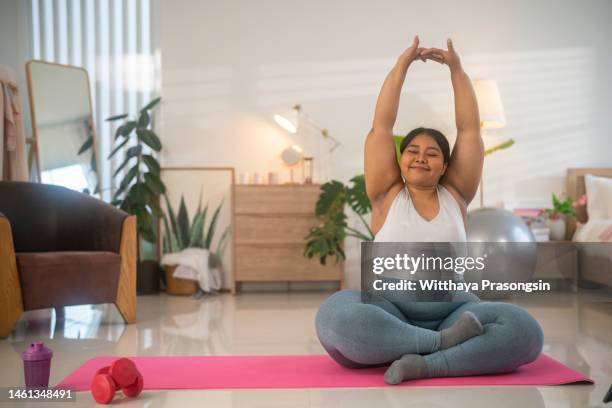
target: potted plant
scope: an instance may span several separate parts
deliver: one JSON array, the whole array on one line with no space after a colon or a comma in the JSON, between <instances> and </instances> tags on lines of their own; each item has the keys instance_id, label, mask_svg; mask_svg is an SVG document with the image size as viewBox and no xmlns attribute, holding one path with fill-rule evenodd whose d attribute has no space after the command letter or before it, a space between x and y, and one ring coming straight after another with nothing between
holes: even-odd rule
<instances>
[{"instance_id":1,"label":"potted plant","mask_svg":"<svg viewBox=\"0 0 612 408\"><path fill-rule=\"evenodd\" d=\"M166 194L164 195L167 211L163 216L164 228L163 253L176 253L188 248L200 248L209 250L209 268L220 268L220 261L228 243L229 227L224 230L219 240L215 251L211 251L211 246L215 233L220 211L223 205L223 200L213 213L210 223L206 229L206 221L208 210L208 204L202 210L201 201L201 194L196 212L191 221L183 196L181 196L178 213L173 208ZM197 282L172 277L176 266L165 266L165 273L167 290L168 294L191 294L197 291Z\"/></svg>"},{"instance_id":2,"label":"potted plant","mask_svg":"<svg viewBox=\"0 0 612 408\"><path fill-rule=\"evenodd\" d=\"M110 117L105 120L110 122L120 120L125 120L116 130L114 137L115 146L107 159L111 158L127 146L123 161L116 169L112 176L118 186L113 195L111 203L130 214L137 215L137 230L139 238L150 243L156 243L156 235L154 225L154 218L162 215L159 203L159 196L165 192L166 188L160 177L160 166L154 154L160 152L162 146L159 138L152 128L151 111L156 107L162 98L156 98L143 107L134 118L130 118L127 113ZM157 293L160 271L159 263L152 260L141 261L141 244L138 248L138 275L137 279L138 293Z\"/></svg>"},{"instance_id":3,"label":"potted plant","mask_svg":"<svg viewBox=\"0 0 612 408\"><path fill-rule=\"evenodd\" d=\"M321 185L321 193L315 207L315 214L321 221L320 225L313 227L305 238L307 243L303 254L309 258L318 255L320 263L324 265L328 256L335 256L337 262L346 258L343 248L344 237L351 236L362 240L371 241L375 238L364 216L371 211L371 205L365 190L365 180L364 175L358 175L351 179L352 186L346 185L336 179ZM350 209L357 215L366 231L361 231L348 225L345 210L347 204Z\"/></svg>"},{"instance_id":4,"label":"potted plant","mask_svg":"<svg viewBox=\"0 0 612 408\"><path fill-rule=\"evenodd\" d=\"M553 208L543 209L543 213L547 218L547 225L550 229L550 239L555 241L566 239L567 223L569 217L575 217L576 213L572 200L568 198L562 201L553 193L552 196L552 200Z\"/></svg>"}]
</instances>

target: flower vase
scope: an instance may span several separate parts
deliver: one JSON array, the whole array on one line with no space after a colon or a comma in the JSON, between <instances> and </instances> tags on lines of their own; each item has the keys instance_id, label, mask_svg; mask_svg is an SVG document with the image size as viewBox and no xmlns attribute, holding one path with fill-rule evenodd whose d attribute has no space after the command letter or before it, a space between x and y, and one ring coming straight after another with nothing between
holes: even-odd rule
<instances>
[{"instance_id":1,"label":"flower vase","mask_svg":"<svg viewBox=\"0 0 612 408\"><path fill-rule=\"evenodd\" d=\"M566 220L562 217L554 219L548 219L547 224L550 230L550 234L549 236L552 241L560 241L565 239L566 233Z\"/></svg>"}]
</instances>

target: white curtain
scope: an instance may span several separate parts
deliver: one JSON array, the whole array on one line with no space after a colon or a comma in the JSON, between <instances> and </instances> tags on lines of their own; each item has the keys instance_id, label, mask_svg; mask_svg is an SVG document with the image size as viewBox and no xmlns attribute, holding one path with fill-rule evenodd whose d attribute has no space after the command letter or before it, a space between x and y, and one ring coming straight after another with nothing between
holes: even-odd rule
<instances>
[{"instance_id":1,"label":"white curtain","mask_svg":"<svg viewBox=\"0 0 612 408\"><path fill-rule=\"evenodd\" d=\"M27 12L31 59L35 59L82 67L88 71L94 112L93 116L98 137L99 169L101 175L104 199L109 200L112 193L111 175L122 158L117 156L112 160L106 159L112 150L114 132L120 122L108 123L105 119L116 114L127 113L135 116L139 109L158 93L157 76L159 60L156 50L155 27L156 16L153 9L157 0L28 0Z\"/></svg>"}]
</instances>

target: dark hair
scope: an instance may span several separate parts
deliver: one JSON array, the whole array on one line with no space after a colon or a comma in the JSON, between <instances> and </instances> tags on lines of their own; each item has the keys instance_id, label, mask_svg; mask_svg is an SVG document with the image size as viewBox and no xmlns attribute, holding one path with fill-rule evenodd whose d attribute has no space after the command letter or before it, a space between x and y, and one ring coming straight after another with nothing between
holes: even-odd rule
<instances>
[{"instance_id":1,"label":"dark hair","mask_svg":"<svg viewBox=\"0 0 612 408\"><path fill-rule=\"evenodd\" d=\"M418 135L423 133L431 137L436 141L440 148L442 152L444 160L444 163L448 163L450 159L450 149L448 141L446 137L439 131L435 129L419 127L414 129L407 134L402 141L400 145L400 155L414 138Z\"/></svg>"}]
</instances>

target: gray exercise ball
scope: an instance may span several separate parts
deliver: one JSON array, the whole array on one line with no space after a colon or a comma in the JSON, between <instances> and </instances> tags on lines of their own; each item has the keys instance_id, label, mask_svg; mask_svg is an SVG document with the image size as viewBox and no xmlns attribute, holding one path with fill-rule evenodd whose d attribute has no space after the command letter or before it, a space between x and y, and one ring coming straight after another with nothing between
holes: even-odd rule
<instances>
[{"instance_id":1,"label":"gray exercise ball","mask_svg":"<svg viewBox=\"0 0 612 408\"><path fill-rule=\"evenodd\" d=\"M537 259L537 244L531 231L521 218L504 209L494 208L481 208L469 212L467 218L467 232L468 250L473 257L486 256L485 267L483 271L466 275L466 281L478 281L486 279L496 282L531 282ZM486 297L505 297L503 293L495 292Z\"/></svg>"},{"instance_id":2,"label":"gray exercise ball","mask_svg":"<svg viewBox=\"0 0 612 408\"><path fill-rule=\"evenodd\" d=\"M479 208L468 213L467 220L467 238L469 242L535 242L535 239L530 229L521 218L504 209L494 208Z\"/></svg>"}]
</instances>

